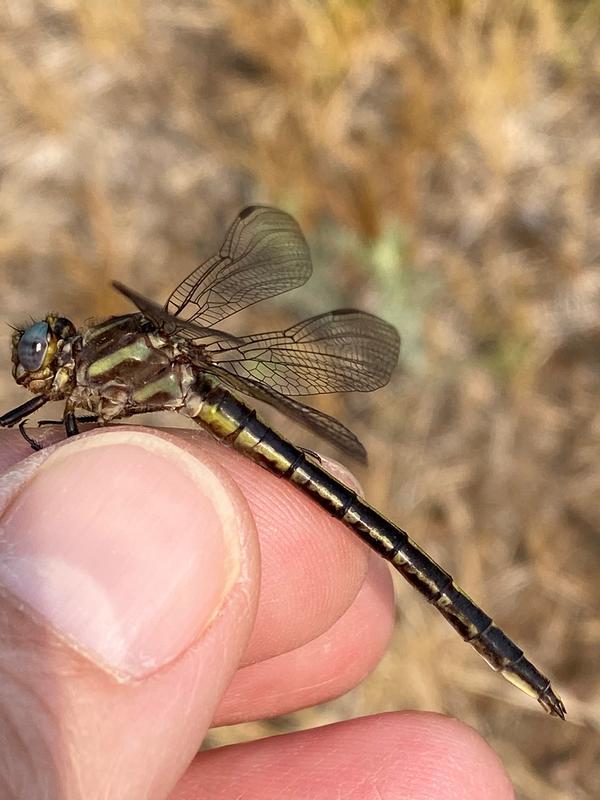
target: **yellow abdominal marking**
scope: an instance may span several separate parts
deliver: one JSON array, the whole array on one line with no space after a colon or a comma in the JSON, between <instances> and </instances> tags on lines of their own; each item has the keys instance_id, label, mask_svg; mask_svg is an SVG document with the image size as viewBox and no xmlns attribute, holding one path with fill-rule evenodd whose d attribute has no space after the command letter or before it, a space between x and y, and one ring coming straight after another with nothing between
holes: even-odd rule
<instances>
[{"instance_id":1,"label":"yellow abdominal marking","mask_svg":"<svg viewBox=\"0 0 600 800\"><path fill-rule=\"evenodd\" d=\"M242 430L236 441L236 446L240 449L251 449L257 445L258 441L257 437L247 430Z\"/></svg>"},{"instance_id":2,"label":"yellow abdominal marking","mask_svg":"<svg viewBox=\"0 0 600 800\"><path fill-rule=\"evenodd\" d=\"M213 403L203 402L198 411L193 417L200 421L218 436L224 438L238 430L238 425L237 421L228 417L220 411L218 404Z\"/></svg>"},{"instance_id":3,"label":"yellow abdominal marking","mask_svg":"<svg viewBox=\"0 0 600 800\"><path fill-rule=\"evenodd\" d=\"M525 681L521 677L517 675L508 668L506 669L500 670L500 674L507 680L526 694L535 699L539 698L537 692Z\"/></svg>"}]
</instances>

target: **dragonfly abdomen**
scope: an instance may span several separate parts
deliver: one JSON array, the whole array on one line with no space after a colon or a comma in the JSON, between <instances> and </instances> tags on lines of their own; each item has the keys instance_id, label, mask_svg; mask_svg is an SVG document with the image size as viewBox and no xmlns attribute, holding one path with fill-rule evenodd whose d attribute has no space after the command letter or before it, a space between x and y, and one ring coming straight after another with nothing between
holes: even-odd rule
<instances>
[{"instance_id":1,"label":"dragonfly abdomen","mask_svg":"<svg viewBox=\"0 0 600 800\"><path fill-rule=\"evenodd\" d=\"M564 718L565 711L562 702L552 689L549 680L524 656L523 652L468 596L441 567L422 550L408 535L361 499L357 494L331 475L319 464L262 422L253 411L223 388L215 378L205 377L197 383L189 398L188 413L220 439L227 442L273 473L290 481L348 527L373 549L390 562L444 617L466 642L470 643L491 667L524 692L533 697L551 714Z\"/></svg>"}]
</instances>

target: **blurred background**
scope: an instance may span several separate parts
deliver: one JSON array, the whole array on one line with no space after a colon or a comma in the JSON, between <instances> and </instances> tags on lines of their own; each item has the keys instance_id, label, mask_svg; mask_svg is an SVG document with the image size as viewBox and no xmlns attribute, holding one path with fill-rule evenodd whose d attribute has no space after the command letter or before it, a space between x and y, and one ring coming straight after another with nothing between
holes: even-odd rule
<instances>
[{"instance_id":1,"label":"blurred background","mask_svg":"<svg viewBox=\"0 0 600 800\"><path fill-rule=\"evenodd\" d=\"M3 0L0 12L0 282L2 320L17 324L53 309L80 321L127 310L108 282L115 278L162 302L174 285L219 244L225 228L244 204L267 201L296 215L312 247L316 273L306 288L249 310L236 328L247 332L281 326L333 307L358 306L391 320L403 334L402 362L390 386L374 394L315 398L315 405L349 423L368 447L370 467L356 470L369 500L413 534L554 679L570 713L566 724L546 717L538 706L495 675L408 586L398 582L398 623L392 646L377 670L357 689L333 703L271 721L213 731L209 746L407 706L449 713L473 725L500 753L522 800L598 798L600 787L600 161L600 2L596 0L403 0L295 0L289 3L182 0ZM9 328L0 356L0 393L3 411L25 399L9 375Z\"/></svg>"}]
</instances>

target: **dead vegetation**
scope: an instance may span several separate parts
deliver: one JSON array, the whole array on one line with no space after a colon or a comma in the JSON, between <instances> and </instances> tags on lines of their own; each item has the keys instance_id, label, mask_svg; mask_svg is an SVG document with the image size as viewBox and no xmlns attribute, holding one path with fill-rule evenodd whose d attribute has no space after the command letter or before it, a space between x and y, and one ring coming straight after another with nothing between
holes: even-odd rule
<instances>
[{"instance_id":1,"label":"dead vegetation","mask_svg":"<svg viewBox=\"0 0 600 800\"><path fill-rule=\"evenodd\" d=\"M600 503L600 272L600 93L599 2L511 1L495 4L472 0L407 0L401 3L354 0L237 3L232 0L125 0L115 5L96 0L4 1L0 37L0 240L2 317L12 322L56 308L78 319L117 311L121 301L106 288L115 277L158 299L210 248L239 207L253 199L282 205L298 215L313 245L320 306L307 291L249 315L248 329L263 327L265 314L278 321L350 303L383 314L404 333L404 361L392 387L368 397L321 399L320 406L350 421L368 446L372 466L360 476L368 497L415 535L553 676L570 713L567 725L553 721L486 669L408 587L398 585L399 624L392 648L375 674L341 701L272 722L214 733L213 744L402 706L445 711L471 723L499 750L523 800L595 798L600 777ZM2 408L20 397L8 378L8 354L2 354Z\"/></svg>"}]
</instances>

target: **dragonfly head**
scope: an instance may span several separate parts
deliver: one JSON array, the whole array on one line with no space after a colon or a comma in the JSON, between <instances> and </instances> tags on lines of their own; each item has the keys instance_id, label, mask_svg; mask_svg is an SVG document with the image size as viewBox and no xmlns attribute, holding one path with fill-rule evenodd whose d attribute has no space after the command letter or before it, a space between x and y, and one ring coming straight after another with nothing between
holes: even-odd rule
<instances>
[{"instance_id":1,"label":"dragonfly head","mask_svg":"<svg viewBox=\"0 0 600 800\"><path fill-rule=\"evenodd\" d=\"M12 342L13 375L17 383L24 386L35 394L50 392L58 369L58 357L66 341L76 334L76 329L68 319L50 313L43 321L35 322L27 328L16 330Z\"/></svg>"}]
</instances>

